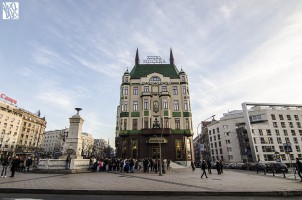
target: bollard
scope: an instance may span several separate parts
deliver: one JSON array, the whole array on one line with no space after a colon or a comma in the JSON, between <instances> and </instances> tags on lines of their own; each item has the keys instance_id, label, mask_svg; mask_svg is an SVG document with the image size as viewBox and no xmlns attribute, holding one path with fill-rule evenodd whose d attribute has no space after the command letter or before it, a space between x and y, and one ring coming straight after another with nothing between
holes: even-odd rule
<instances>
[{"instance_id":1,"label":"bollard","mask_svg":"<svg viewBox=\"0 0 302 200\"><path fill-rule=\"evenodd\" d=\"M266 175L266 169L264 169L264 175Z\"/></svg>"},{"instance_id":2,"label":"bollard","mask_svg":"<svg viewBox=\"0 0 302 200\"><path fill-rule=\"evenodd\" d=\"M275 176L275 172L274 167L272 171L273 175L274 176Z\"/></svg>"}]
</instances>

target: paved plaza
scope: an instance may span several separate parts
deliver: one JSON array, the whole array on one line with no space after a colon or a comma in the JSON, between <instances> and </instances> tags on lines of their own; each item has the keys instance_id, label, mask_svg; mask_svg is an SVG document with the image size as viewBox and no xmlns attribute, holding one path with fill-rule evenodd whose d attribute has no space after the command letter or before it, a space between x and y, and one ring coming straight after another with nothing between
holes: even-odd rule
<instances>
[{"instance_id":1,"label":"paved plaza","mask_svg":"<svg viewBox=\"0 0 302 200\"><path fill-rule=\"evenodd\" d=\"M287 178L283 178L282 173L274 177L270 174L266 175L262 173L251 172L239 170L224 170L223 175L218 175L216 170L212 170L212 174L208 174L209 178L200 179L201 171L198 167L194 172L189 168L184 168L180 169L172 169L162 176L154 173L142 173L141 171L134 173L98 172L71 174L47 174L25 173L16 173L15 178L0 178L0 192L12 192L62 194L64 193L68 194L72 193L81 194L145 194L161 195L165 194L170 195L176 194L195 195L262 195L266 196L285 195L302 195L302 184L299 180L295 180L293 175L287 174Z\"/></svg>"}]
</instances>

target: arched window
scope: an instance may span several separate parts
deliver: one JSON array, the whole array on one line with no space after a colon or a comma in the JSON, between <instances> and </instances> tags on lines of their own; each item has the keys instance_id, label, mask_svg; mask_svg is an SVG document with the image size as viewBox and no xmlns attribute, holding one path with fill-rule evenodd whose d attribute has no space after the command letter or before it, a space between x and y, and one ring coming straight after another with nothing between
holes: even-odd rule
<instances>
[{"instance_id":1,"label":"arched window","mask_svg":"<svg viewBox=\"0 0 302 200\"><path fill-rule=\"evenodd\" d=\"M158 76L154 76L150 78L150 81L161 81L161 80Z\"/></svg>"}]
</instances>

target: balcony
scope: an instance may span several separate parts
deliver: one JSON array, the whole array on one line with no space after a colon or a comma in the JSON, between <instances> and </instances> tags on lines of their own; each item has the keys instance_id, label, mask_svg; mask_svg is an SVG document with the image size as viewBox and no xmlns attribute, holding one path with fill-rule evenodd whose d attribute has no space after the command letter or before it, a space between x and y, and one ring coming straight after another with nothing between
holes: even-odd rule
<instances>
[{"instance_id":1,"label":"balcony","mask_svg":"<svg viewBox=\"0 0 302 200\"><path fill-rule=\"evenodd\" d=\"M145 135L162 135L160 134L167 135L171 135L172 131L172 129L168 128L163 128L165 129L159 128L156 128L152 129L142 129L142 134Z\"/></svg>"}]
</instances>

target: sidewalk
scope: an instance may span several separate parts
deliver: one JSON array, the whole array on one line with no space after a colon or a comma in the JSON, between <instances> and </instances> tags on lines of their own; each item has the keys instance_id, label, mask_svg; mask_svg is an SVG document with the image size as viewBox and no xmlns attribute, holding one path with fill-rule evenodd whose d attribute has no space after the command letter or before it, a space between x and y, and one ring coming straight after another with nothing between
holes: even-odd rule
<instances>
[{"instance_id":1,"label":"sidewalk","mask_svg":"<svg viewBox=\"0 0 302 200\"><path fill-rule=\"evenodd\" d=\"M109 172L111 173L101 172L70 174L65 175L59 174L45 174L23 173L16 173L15 178L0 178L0 192L29 193L67 194L98 194L141 195L192 195L209 196L213 195L234 196L242 195L257 196L279 196L302 195L302 183L291 178L287 178L273 177L269 175L257 174L254 172L243 171L225 170L222 175L218 175L216 171L212 170L213 174L208 174L209 178L200 179L201 171L198 167L194 172L188 167L183 169L172 169L162 176L154 173L144 173L140 172L131 174Z\"/></svg>"}]
</instances>

